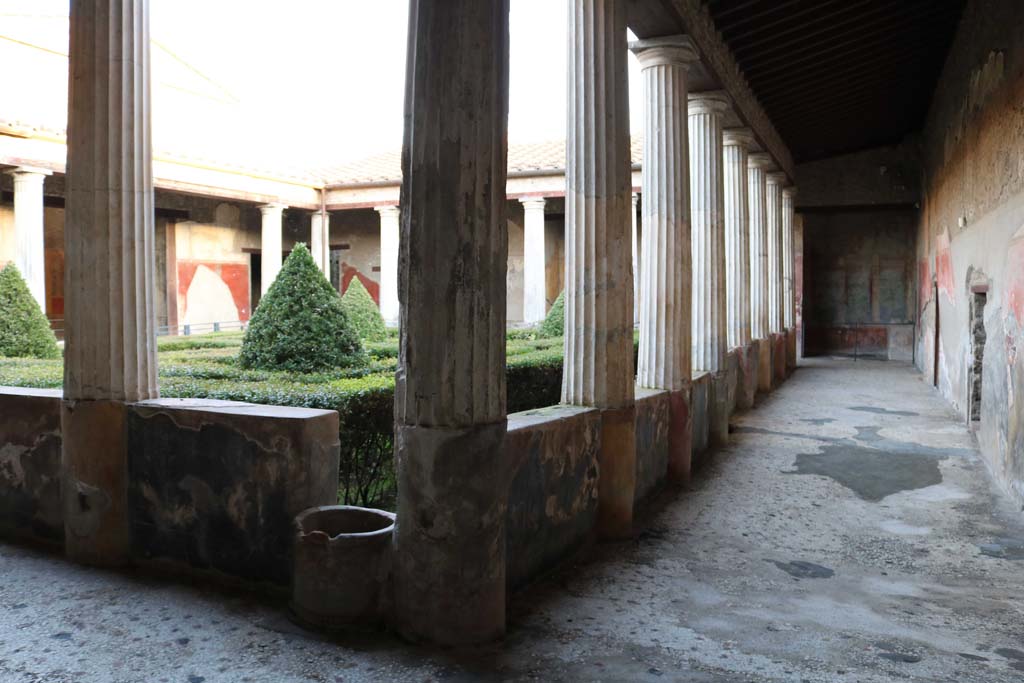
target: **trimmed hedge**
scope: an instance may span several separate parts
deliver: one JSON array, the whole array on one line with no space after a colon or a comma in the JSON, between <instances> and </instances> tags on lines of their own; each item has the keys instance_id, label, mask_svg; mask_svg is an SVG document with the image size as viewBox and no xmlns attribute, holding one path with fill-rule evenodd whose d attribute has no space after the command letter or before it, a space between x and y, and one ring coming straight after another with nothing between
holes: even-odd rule
<instances>
[{"instance_id":1,"label":"trimmed hedge","mask_svg":"<svg viewBox=\"0 0 1024 683\"><path fill-rule=\"evenodd\" d=\"M384 341L387 336L385 322L381 315L378 307L358 277L353 277L341 299L343 308L350 324L364 341Z\"/></svg>"},{"instance_id":2,"label":"trimmed hedge","mask_svg":"<svg viewBox=\"0 0 1024 683\"><path fill-rule=\"evenodd\" d=\"M257 306L244 337L239 358L241 367L306 373L360 365L365 359L358 334L349 322L338 293L317 267L305 245L300 243L290 253L277 277Z\"/></svg>"},{"instance_id":3,"label":"trimmed hedge","mask_svg":"<svg viewBox=\"0 0 1024 683\"><path fill-rule=\"evenodd\" d=\"M556 299L544 320L539 327L538 331L541 337L561 337L564 333L564 289Z\"/></svg>"},{"instance_id":4,"label":"trimmed hedge","mask_svg":"<svg viewBox=\"0 0 1024 683\"><path fill-rule=\"evenodd\" d=\"M9 357L22 357L48 359L60 358L61 354L48 320L15 265L12 263L0 270L0 356Z\"/></svg>"}]
</instances>

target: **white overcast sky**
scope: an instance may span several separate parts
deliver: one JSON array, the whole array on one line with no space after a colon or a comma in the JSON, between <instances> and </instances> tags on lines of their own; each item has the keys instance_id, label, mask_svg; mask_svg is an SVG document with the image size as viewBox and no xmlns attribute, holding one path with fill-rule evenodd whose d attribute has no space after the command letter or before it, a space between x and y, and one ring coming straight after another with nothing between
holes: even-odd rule
<instances>
[{"instance_id":1,"label":"white overcast sky","mask_svg":"<svg viewBox=\"0 0 1024 683\"><path fill-rule=\"evenodd\" d=\"M267 134L286 141L293 161L346 161L400 147L408 0L151 0L152 37L187 65L154 51L154 84L154 109L162 104L155 91L163 85L178 93L197 87L229 92L248 121L235 126L202 114L199 107L179 107L179 112L154 112L155 125L178 129L165 139L178 140L181 133L199 136L200 121L210 121L202 138L233 137L250 150L262 147L259 138ZM509 133L512 142L552 140L565 137L566 0L511 0L511 79ZM56 49L66 49L68 0L0 0L0 37L7 36ZM38 98L37 108L59 111L66 84L61 82L60 58L49 55L49 78L26 76L26 86L14 94L21 99ZM642 130L641 80L636 59L630 56L631 129ZM44 87L58 92L36 95Z\"/></svg>"}]
</instances>

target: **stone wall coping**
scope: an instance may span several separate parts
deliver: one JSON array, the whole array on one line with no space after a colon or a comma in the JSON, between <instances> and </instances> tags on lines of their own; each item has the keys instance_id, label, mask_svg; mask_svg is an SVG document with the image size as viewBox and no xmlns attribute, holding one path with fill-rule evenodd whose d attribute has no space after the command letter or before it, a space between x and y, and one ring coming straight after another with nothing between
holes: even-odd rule
<instances>
[{"instance_id":1,"label":"stone wall coping","mask_svg":"<svg viewBox=\"0 0 1024 683\"><path fill-rule=\"evenodd\" d=\"M0 396L10 396L14 397L21 396L59 399L63 398L63 389L46 389L23 387L0 386Z\"/></svg>"},{"instance_id":2,"label":"stone wall coping","mask_svg":"<svg viewBox=\"0 0 1024 683\"><path fill-rule=\"evenodd\" d=\"M695 371L692 376L692 383L695 384L702 383L710 380L712 376L711 373L704 371Z\"/></svg>"},{"instance_id":3,"label":"stone wall coping","mask_svg":"<svg viewBox=\"0 0 1024 683\"><path fill-rule=\"evenodd\" d=\"M177 410L250 416L256 417L299 420L316 418L334 413L337 411L298 407L269 405L214 399L182 398L161 398L136 402L130 405L136 408L147 409L156 412L168 410Z\"/></svg>"},{"instance_id":4,"label":"stone wall coping","mask_svg":"<svg viewBox=\"0 0 1024 683\"><path fill-rule=\"evenodd\" d=\"M635 402L652 401L660 398L671 393L667 390L663 389L655 389L636 386L635 389Z\"/></svg>"},{"instance_id":5,"label":"stone wall coping","mask_svg":"<svg viewBox=\"0 0 1024 683\"><path fill-rule=\"evenodd\" d=\"M587 406L565 405L560 404L552 406L509 414L507 431L510 432L541 427L545 425L578 418L591 413L599 413L600 409Z\"/></svg>"}]
</instances>

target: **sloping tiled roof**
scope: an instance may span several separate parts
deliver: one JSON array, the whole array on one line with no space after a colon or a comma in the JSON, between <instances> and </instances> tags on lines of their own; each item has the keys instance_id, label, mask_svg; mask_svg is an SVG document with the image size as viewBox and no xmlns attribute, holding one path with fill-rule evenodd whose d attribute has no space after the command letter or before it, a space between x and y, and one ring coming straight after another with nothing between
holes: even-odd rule
<instances>
[{"instance_id":1,"label":"sloping tiled roof","mask_svg":"<svg viewBox=\"0 0 1024 683\"><path fill-rule=\"evenodd\" d=\"M321 169L313 174L318 175L330 186L361 185L375 183L387 184L401 182L401 151L393 151L338 165ZM565 169L565 140L525 143L510 143L508 153L508 174L528 174L532 172L559 172ZM631 140L631 155L633 165L639 165L642 159L642 136L634 136Z\"/></svg>"}]
</instances>

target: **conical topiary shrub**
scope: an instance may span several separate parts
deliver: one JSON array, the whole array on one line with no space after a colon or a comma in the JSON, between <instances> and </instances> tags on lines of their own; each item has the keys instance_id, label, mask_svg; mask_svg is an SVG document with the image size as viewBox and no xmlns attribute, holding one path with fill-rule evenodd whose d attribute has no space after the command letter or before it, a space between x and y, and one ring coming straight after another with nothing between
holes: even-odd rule
<instances>
[{"instance_id":1,"label":"conical topiary shrub","mask_svg":"<svg viewBox=\"0 0 1024 683\"><path fill-rule=\"evenodd\" d=\"M342 306L351 325L364 341L383 341L386 337L386 330L385 323L377 305L358 277L353 277L342 298Z\"/></svg>"},{"instance_id":2,"label":"conical topiary shrub","mask_svg":"<svg viewBox=\"0 0 1024 683\"><path fill-rule=\"evenodd\" d=\"M540 325L538 332L541 337L555 337L562 336L564 331L564 289L557 297L543 322Z\"/></svg>"},{"instance_id":3,"label":"conical topiary shrub","mask_svg":"<svg viewBox=\"0 0 1024 683\"><path fill-rule=\"evenodd\" d=\"M306 246L300 243L290 253L276 279L258 304L245 334L239 358L242 367L297 372L311 372L355 365L365 360L358 335L348 320L339 295L315 264Z\"/></svg>"},{"instance_id":4,"label":"conical topiary shrub","mask_svg":"<svg viewBox=\"0 0 1024 683\"><path fill-rule=\"evenodd\" d=\"M0 356L13 357L29 357L49 359L59 358L61 354L48 320L31 293L17 268L13 264L9 264L0 271Z\"/></svg>"}]
</instances>

